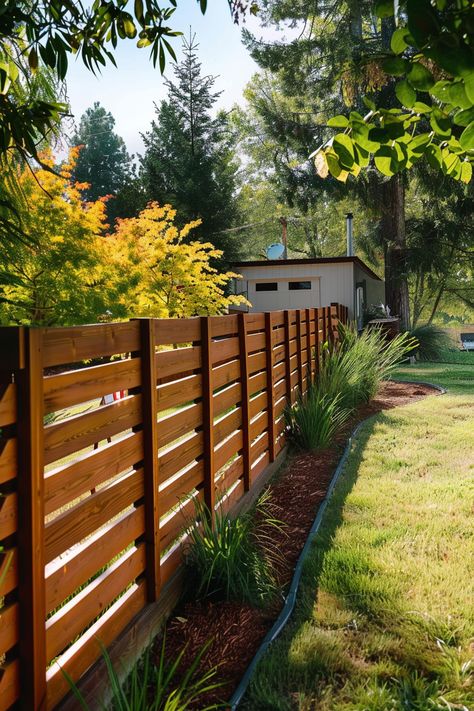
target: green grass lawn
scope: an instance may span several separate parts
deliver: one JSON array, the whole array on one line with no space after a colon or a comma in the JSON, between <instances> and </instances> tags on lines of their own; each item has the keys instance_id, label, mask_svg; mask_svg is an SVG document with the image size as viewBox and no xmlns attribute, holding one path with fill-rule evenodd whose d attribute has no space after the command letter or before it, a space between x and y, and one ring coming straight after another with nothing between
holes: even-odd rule
<instances>
[{"instance_id":1,"label":"green grass lawn","mask_svg":"<svg viewBox=\"0 0 474 711\"><path fill-rule=\"evenodd\" d=\"M448 388L450 392L382 413L363 425L327 510L324 521L305 566L298 602L292 620L261 662L245 701L245 709L372 711L430 711L438 709L474 709L474 368L464 365L422 364L399 369L396 378L436 382Z\"/></svg>"}]
</instances>

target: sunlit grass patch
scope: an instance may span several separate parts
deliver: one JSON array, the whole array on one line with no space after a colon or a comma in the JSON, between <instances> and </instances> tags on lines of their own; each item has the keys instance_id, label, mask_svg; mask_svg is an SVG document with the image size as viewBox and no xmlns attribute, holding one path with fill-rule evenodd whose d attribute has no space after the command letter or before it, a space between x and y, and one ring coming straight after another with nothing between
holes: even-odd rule
<instances>
[{"instance_id":1,"label":"sunlit grass patch","mask_svg":"<svg viewBox=\"0 0 474 711\"><path fill-rule=\"evenodd\" d=\"M297 605L291 623L263 658L246 699L246 709L288 709L328 711L388 711L444 709L474 709L474 395L474 367L428 364L399 370L398 378L438 382L450 388L447 396L434 396L379 415L362 426L327 510L321 528L306 564Z\"/></svg>"}]
</instances>

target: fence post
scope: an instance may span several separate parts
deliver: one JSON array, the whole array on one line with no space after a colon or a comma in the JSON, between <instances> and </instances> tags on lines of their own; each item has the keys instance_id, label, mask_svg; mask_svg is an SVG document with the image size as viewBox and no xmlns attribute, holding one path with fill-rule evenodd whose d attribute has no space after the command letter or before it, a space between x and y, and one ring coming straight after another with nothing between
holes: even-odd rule
<instances>
[{"instance_id":1,"label":"fence post","mask_svg":"<svg viewBox=\"0 0 474 711\"><path fill-rule=\"evenodd\" d=\"M284 314L285 345L285 368L286 390L287 405L291 407L292 403L291 373L290 354L290 320L289 311L285 309Z\"/></svg>"},{"instance_id":2,"label":"fence post","mask_svg":"<svg viewBox=\"0 0 474 711\"><path fill-rule=\"evenodd\" d=\"M299 388L300 396L303 396L303 376L302 353L302 343L301 320L301 311L299 308L296 313L296 318L297 336L296 340L297 344L297 360L298 374Z\"/></svg>"},{"instance_id":3,"label":"fence post","mask_svg":"<svg viewBox=\"0 0 474 711\"><path fill-rule=\"evenodd\" d=\"M306 330L307 352L307 376L308 380L307 385L308 390L310 386L312 381L312 372L313 374L312 365L312 360L311 337L311 319L310 310L311 309L307 308L305 313L306 319Z\"/></svg>"},{"instance_id":4,"label":"fence post","mask_svg":"<svg viewBox=\"0 0 474 711\"><path fill-rule=\"evenodd\" d=\"M157 385L155 331L153 319L140 319L141 365L141 390L143 419L142 423L144 456L143 463L144 470L145 516L146 572L148 602L153 602L158 599L160 592L160 541L159 522L160 518L159 505L159 481L157 403Z\"/></svg>"},{"instance_id":5,"label":"fence post","mask_svg":"<svg viewBox=\"0 0 474 711\"><path fill-rule=\"evenodd\" d=\"M43 420L44 415L42 329L25 328L23 332L24 368L15 372L17 386L18 410L17 444L18 450L18 542L20 619L19 624L19 643L21 708L30 711L43 711L46 707L46 630L44 516L44 463Z\"/></svg>"},{"instance_id":6,"label":"fence post","mask_svg":"<svg viewBox=\"0 0 474 711\"><path fill-rule=\"evenodd\" d=\"M315 333L315 377L319 373L320 361L320 352L319 333L319 329L320 325L319 321L320 315L320 311L319 307L314 309Z\"/></svg>"},{"instance_id":7,"label":"fence post","mask_svg":"<svg viewBox=\"0 0 474 711\"><path fill-rule=\"evenodd\" d=\"M338 316L338 312L339 306L337 302L332 302L330 308L330 326L332 334L332 338L333 342L339 339L338 324L339 319Z\"/></svg>"},{"instance_id":8,"label":"fence post","mask_svg":"<svg viewBox=\"0 0 474 711\"><path fill-rule=\"evenodd\" d=\"M244 490L249 491L251 483L251 449L250 426L249 397L249 380L248 357L247 330L247 314L239 312L238 317L239 349L241 384L241 407L242 413L243 459L243 472Z\"/></svg>"},{"instance_id":9,"label":"fence post","mask_svg":"<svg viewBox=\"0 0 474 711\"><path fill-rule=\"evenodd\" d=\"M273 378L273 312L265 312L265 319L266 355L267 388L267 401L268 423L269 450L270 462L275 461L276 439L275 416L275 404Z\"/></svg>"},{"instance_id":10,"label":"fence post","mask_svg":"<svg viewBox=\"0 0 474 711\"><path fill-rule=\"evenodd\" d=\"M203 420L203 442L204 464L204 499L209 512L210 517L214 522L215 500L215 486L214 477L215 473L214 456L214 418L212 372L211 345L211 333L210 318L204 315L201 319L201 347L202 369L202 398Z\"/></svg>"}]
</instances>

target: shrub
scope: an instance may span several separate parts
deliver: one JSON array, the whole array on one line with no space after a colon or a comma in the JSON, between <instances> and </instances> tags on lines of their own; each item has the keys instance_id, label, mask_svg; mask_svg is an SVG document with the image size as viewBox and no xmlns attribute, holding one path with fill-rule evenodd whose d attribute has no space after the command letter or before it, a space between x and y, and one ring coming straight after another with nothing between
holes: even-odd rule
<instances>
[{"instance_id":1,"label":"shrub","mask_svg":"<svg viewBox=\"0 0 474 711\"><path fill-rule=\"evenodd\" d=\"M267 494L264 494L257 503L255 509L232 518L221 510L216 511L213 526L208 508L201 501L195 501L198 524L190 527L190 543L185 560L191 579L195 585L197 597L210 596L217 599L234 600L260 606L271 600L279 589L274 569L280 555L269 532L273 528L281 528L282 524L273 517ZM259 519L259 527L255 527L255 514Z\"/></svg>"},{"instance_id":2,"label":"shrub","mask_svg":"<svg viewBox=\"0 0 474 711\"><path fill-rule=\"evenodd\" d=\"M339 395L340 399L339 403L342 408L354 409L360 404L368 402L374 397L382 380L387 379L398 364L416 345L416 341L406 332L389 341L378 327L363 331L359 337L353 329L342 326L340 330L340 341L332 348L326 345L323 349L320 361L320 368L317 380L319 392L333 400Z\"/></svg>"},{"instance_id":3,"label":"shrub","mask_svg":"<svg viewBox=\"0 0 474 711\"><path fill-rule=\"evenodd\" d=\"M215 667L199 676L197 670L203 656L209 647L207 642L182 677L178 680L177 673L185 652L184 648L174 661L168 665L165 661L165 641L164 639L158 665L152 665L150 649L147 650L123 683L112 663L108 652L104 649L103 656L106 663L112 695L110 703L107 707L110 711L184 711L196 705L204 695L218 688L221 684L212 681L216 671ZM72 691L83 711L89 711L89 707L79 690L67 673L63 671L71 686ZM199 705L203 711L224 708L224 704Z\"/></svg>"},{"instance_id":4,"label":"shrub","mask_svg":"<svg viewBox=\"0 0 474 711\"><path fill-rule=\"evenodd\" d=\"M453 342L449 335L444 331L438 327L431 325L422 325L410 331L411 337L416 339L417 345L415 353L419 360L424 361L435 361L444 360L447 352L453 348Z\"/></svg>"},{"instance_id":5,"label":"shrub","mask_svg":"<svg viewBox=\"0 0 474 711\"><path fill-rule=\"evenodd\" d=\"M349 410L340 407L340 395L331 397L327 394L322 394L313 384L305 397L298 396L296 403L293 407L286 407L285 416L292 440L302 449L312 451L327 447L338 429L346 422L350 414Z\"/></svg>"}]
</instances>

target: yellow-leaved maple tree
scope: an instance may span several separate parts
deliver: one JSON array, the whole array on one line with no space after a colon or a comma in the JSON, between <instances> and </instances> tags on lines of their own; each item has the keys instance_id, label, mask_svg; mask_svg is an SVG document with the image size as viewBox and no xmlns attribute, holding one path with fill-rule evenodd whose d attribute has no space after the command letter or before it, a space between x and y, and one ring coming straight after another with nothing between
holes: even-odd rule
<instances>
[{"instance_id":1,"label":"yellow-leaved maple tree","mask_svg":"<svg viewBox=\"0 0 474 711\"><path fill-rule=\"evenodd\" d=\"M17 165L17 182L22 199L18 200L17 213L26 239L0 243L0 271L4 277L0 294L0 322L8 324L65 325L95 321L107 308L108 300L103 278L103 233L106 220L104 201L85 202L81 193L86 186L71 181L71 173L78 155L77 149L71 149L68 160L57 173L40 168L33 172L27 165ZM43 164L54 168L55 164L51 151L42 155Z\"/></svg>"},{"instance_id":2,"label":"yellow-leaved maple tree","mask_svg":"<svg viewBox=\"0 0 474 711\"><path fill-rule=\"evenodd\" d=\"M229 305L244 303L244 299L240 296L226 295L225 288L231 278L238 276L230 272L220 273L210 262L222 257L222 252L214 248L212 244L187 240L190 233L201 221L190 222L180 230L174 223L176 212L170 205L160 206L156 203L150 203L137 217L118 220L115 232L106 238L106 248L111 260L110 274L113 281L117 304L126 316L167 317L186 317L204 314L213 315L223 313Z\"/></svg>"}]
</instances>

